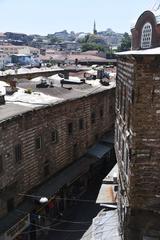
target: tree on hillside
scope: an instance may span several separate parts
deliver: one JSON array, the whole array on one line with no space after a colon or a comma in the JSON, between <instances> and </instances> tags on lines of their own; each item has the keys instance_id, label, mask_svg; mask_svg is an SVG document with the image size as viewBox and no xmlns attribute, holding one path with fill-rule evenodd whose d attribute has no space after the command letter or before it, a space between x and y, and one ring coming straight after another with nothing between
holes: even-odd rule
<instances>
[{"instance_id":1,"label":"tree on hillside","mask_svg":"<svg viewBox=\"0 0 160 240\"><path fill-rule=\"evenodd\" d=\"M82 52L84 52L90 50L96 50L104 52L105 50L105 48L101 45L94 43L83 43L81 47L82 48Z\"/></svg>"},{"instance_id":2,"label":"tree on hillside","mask_svg":"<svg viewBox=\"0 0 160 240\"><path fill-rule=\"evenodd\" d=\"M131 46L131 38L129 34L125 32L122 39L120 47L119 46L118 51L125 51L130 50Z\"/></svg>"}]
</instances>

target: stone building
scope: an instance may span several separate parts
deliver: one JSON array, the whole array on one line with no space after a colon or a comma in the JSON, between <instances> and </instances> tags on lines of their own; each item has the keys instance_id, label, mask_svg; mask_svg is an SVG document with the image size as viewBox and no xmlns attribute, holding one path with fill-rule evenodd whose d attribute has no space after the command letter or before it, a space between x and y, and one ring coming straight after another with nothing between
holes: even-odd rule
<instances>
[{"instance_id":1,"label":"stone building","mask_svg":"<svg viewBox=\"0 0 160 240\"><path fill-rule=\"evenodd\" d=\"M160 239L160 162L160 132L159 128L160 120L160 58L160 50L159 45L160 41L159 30L159 23L153 12L145 11L139 18L132 31L133 36L132 47L135 50L124 52L118 54L116 97L116 116L115 139L115 148L117 160L119 168L119 189L118 193L119 215L122 238L126 240L156 240Z\"/></svg>"},{"instance_id":2,"label":"stone building","mask_svg":"<svg viewBox=\"0 0 160 240\"><path fill-rule=\"evenodd\" d=\"M67 187L71 185L78 177L83 176L82 181L84 181L87 174L86 182L89 180L90 170L94 170L94 166L98 158L98 164L106 159L103 158L110 148L105 147L105 144L93 145L99 142L102 136L113 129L115 116L114 112L115 90L115 83L113 82L108 86L101 85L97 79L94 84L85 82L73 83L69 83L69 79L67 84L57 85L52 83L50 87L46 88L36 88L36 84L31 81L19 81L18 87L22 89L10 96L5 96L6 100L6 104L0 106L0 239L6 240L11 239L16 239L17 234L26 228L29 221L27 213L29 213L33 210L34 204L32 200L36 200L36 196L45 196L49 198L53 197L56 192L61 196L68 193ZM101 156L96 157L100 150ZM65 191L61 190L65 185ZM98 81L98 86L94 85Z\"/></svg>"},{"instance_id":3,"label":"stone building","mask_svg":"<svg viewBox=\"0 0 160 240\"><path fill-rule=\"evenodd\" d=\"M137 49L135 50L141 49L154 48L160 46L160 13L159 11L155 13L154 13L150 11L145 11L145 12L141 14L137 21L135 25L133 25L131 29L132 35L132 49Z\"/></svg>"}]
</instances>

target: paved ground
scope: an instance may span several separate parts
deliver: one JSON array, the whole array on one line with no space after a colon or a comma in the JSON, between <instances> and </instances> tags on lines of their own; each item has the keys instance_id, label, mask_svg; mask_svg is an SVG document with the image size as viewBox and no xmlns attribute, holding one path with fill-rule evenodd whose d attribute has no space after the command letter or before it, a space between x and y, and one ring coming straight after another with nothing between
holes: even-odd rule
<instances>
[{"instance_id":1,"label":"paved ground","mask_svg":"<svg viewBox=\"0 0 160 240\"><path fill-rule=\"evenodd\" d=\"M65 218L65 220L74 222L75 223L68 222L62 223L54 223L51 227L52 229L56 229L58 231L50 230L47 236L42 236L41 240L80 240L81 237L87 229L88 229L92 222L92 218L96 216L97 214L101 209L97 204L90 202L77 202L77 204L68 210L68 212L61 219L62 222ZM98 197L97 196L100 186L101 181L99 182L93 182L89 187L87 192L83 195L82 199L87 199L94 200Z\"/></svg>"}]
</instances>

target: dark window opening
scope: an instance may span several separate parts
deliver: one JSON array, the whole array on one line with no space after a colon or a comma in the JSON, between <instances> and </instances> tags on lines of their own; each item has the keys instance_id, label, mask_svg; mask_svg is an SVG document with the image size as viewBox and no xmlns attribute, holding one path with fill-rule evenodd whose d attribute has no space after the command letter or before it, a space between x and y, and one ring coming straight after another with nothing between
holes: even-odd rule
<instances>
[{"instance_id":1,"label":"dark window opening","mask_svg":"<svg viewBox=\"0 0 160 240\"><path fill-rule=\"evenodd\" d=\"M78 152L78 147L77 149L78 146L76 142L73 147L73 157L76 158L77 158Z\"/></svg>"},{"instance_id":2,"label":"dark window opening","mask_svg":"<svg viewBox=\"0 0 160 240\"><path fill-rule=\"evenodd\" d=\"M53 130L51 134L51 140L54 144L55 143L58 141L58 134L57 130Z\"/></svg>"},{"instance_id":3,"label":"dark window opening","mask_svg":"<svg viewBox=\"0 0 160 240\"><path fill-rule=\"evenodd\" d=\"M84 121L81 117L81 119L79 119L79 128L80 130L84 129Z\"/></svg>"},{"instance_id":4,"label":"dark window opening","mask_svg":"<svg viewBox=\"0 0 160 240\"><path fill-rule=\"evenodd\" d=\"M104 112L102 108L100 110L100 118L102 119L104 115Z\"/></svg>"},{"instance_id":5,"label":"dark window opening","mask_svg":"<svg viewBox=\"0 0 160 240\"><path fill-rule=\"evenodd\" d=\"M22 153L21 144L17 144L15 147L15 158L16 162L20 162L22 159Z\"/></svg>"},{"instance_id":6,"label":"dark window opening","mask_svg":"<svg viewBox=\"0 0 160 240\"><path fill-rule=\"evenodd\" d=\"M96 116L95 112L92 112L91 115L91 122L93 125L96 121Z\"/></svg>"},{"instance_id":7,"label":"dark window opening","mask_svg":"<svg viewBox=\"0 0 160 240\"><path fill-rule=\"evenodd\" d=\"M44 164L44 177L48 176L50 173L50 167L49 160L46 160Z\"/></svg>"},{"instance_id":8,"label":"dark window opening","mask_svg":"<svg viewBox=\"0 0 160 240\"><path fill-rule=\"evenodd\" d=\"M73 131L73 123L69 123L68 126L68 131L69 135L72 135Z\"/></svg>"},{"instance_id":9,"label":"dark window opening","mask_svg":"<svg viewBox=\"0 0 160 240\"><path fill-rule=\"evenodd\" d=\"M7 200L7 211L9 212L13 210L14 208L14 198L11 198Z\"/></svg>"},{"instance_id":10,"label":"dark window opening","mask_svg":"<svg viewBox=\"0 0 160 240\"><path fill-rule=\"evenodd\" d=\"M37 151L39 149L41 149L42 141L41 136L40 136L36 138L35 143Z\"/></svg>"}]
</instances>

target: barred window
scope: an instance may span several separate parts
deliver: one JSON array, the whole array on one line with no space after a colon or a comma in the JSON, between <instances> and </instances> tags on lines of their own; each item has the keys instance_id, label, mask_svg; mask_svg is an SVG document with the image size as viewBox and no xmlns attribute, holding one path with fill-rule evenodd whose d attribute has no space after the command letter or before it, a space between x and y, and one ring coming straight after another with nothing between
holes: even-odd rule
<instances>
[{"instance_id":1,"label":"barred window","mask_svg":"<svg viewBox=\"0 0 160 240\"><path fill-rule=\"evenodd\" d=\"M16 162L20 162L22 159L22 153L21 144L17 144L16 146L15 144L15 158Z\"/></svg>"},{"instance_id":2,"label":"barred window","mask_svg":"<svg viewBox=\"0 0 160 240\"><path fill-rule=\"evenodd\" d=\"M40 149L41 149L42 145L42 138L43 137L39 136L35 139L35 146L37 150Z\"/></svg>"},{"instance_id":3,"label":"barred window","mask_svg":"<svg viewBox=\"0 0 160 240\"><path fill-rule=\"evenodd\" d=\"M71 135L73 134L73 123L71 121L68 125L68 134Z\"/></svg>"},{"instance_id":4,"label":"barred window","mask_svg":"<svg viewBox=\"0 0 160 240\"><path fill-rule=\"evenodd\" d=\"M55 143L58 141L58 133L56 129L53 129L52 133L51 131L51 140L54 144Z\"/></svg>"},{"instance_id":5,"label":"barred window","mask_svg":"<svg viewBox=\"0 0 160 240\"><path fill-rule=\"evenodd\" d=\"M84 122L83 118L80 118L79 121L79 128L81 131L84 127Z\"/></svg>"},{"instance_id":6,"label":"barred window","mask_svg":"<svg viewBox=\"0 0 160 240\"><path fill-rule=\"evenodd\" d=\"M141 48L149 48L151 47L152 35L152 25L148 22L143 26L142 30L141 39Z\"/></svg>"},{"instance_id":7,"label":"barred window","mask_svg":"<svg viewBox=\"0 0 160 240\"><path fill-rule=\"evenodd\" d=\"M96 121L96 114L97 113L93 112L91 114L91 122L93 125Z\"/></svg>"}]
</instances>

